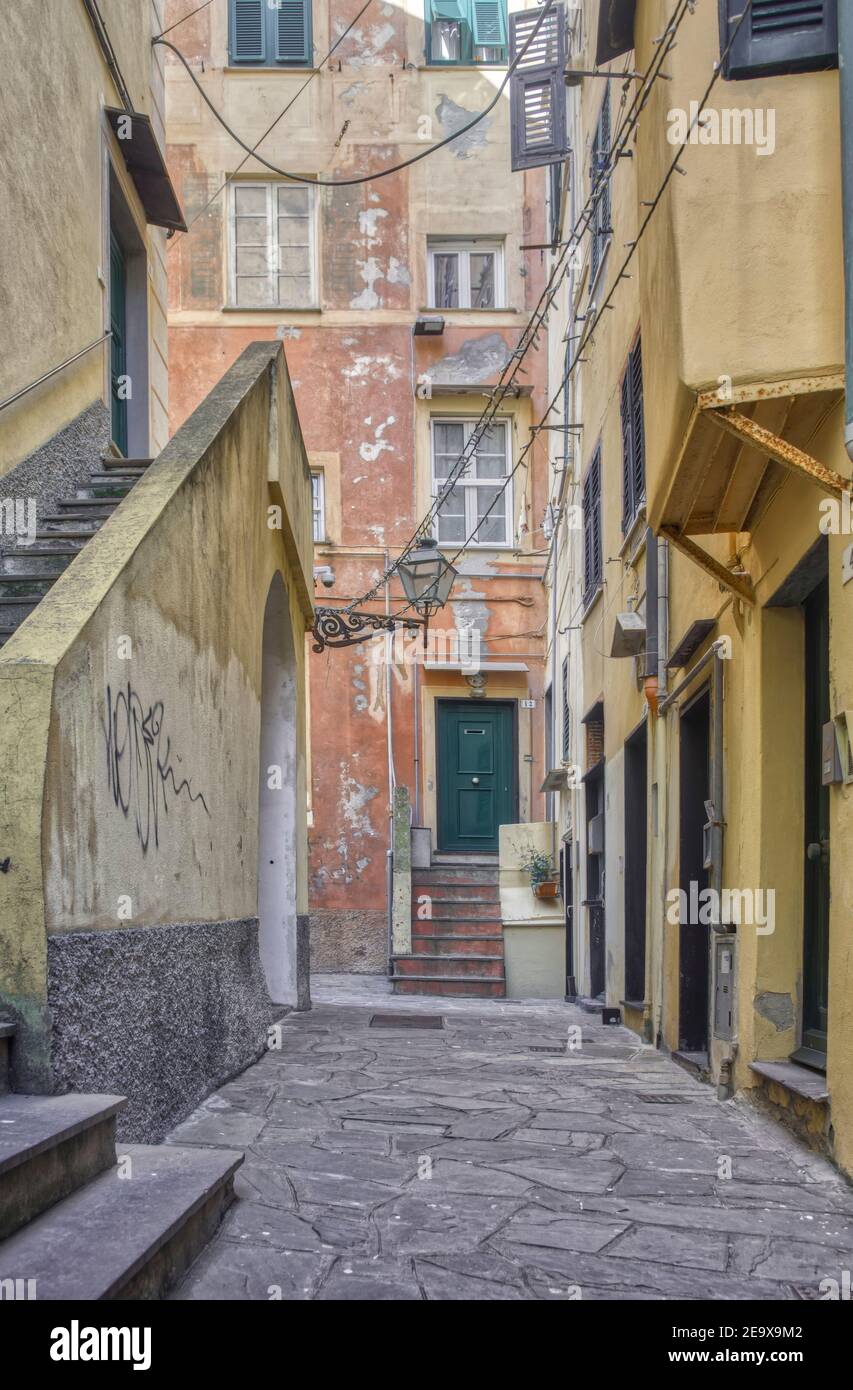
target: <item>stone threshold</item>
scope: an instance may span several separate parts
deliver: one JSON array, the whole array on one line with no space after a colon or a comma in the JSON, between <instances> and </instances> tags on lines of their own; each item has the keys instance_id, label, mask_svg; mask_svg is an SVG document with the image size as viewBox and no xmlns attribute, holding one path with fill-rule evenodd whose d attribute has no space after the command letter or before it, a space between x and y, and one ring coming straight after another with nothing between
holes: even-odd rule
<instances>
[{"instance_id":1,"label":"stone threshold","mask_svg":"<svg viewBox=\"0 0 853 1390\"><path fill-rule=\"evenodd\" d=\"M766 1062L754 1061L749 1064L750 1070L765 1080L778 1084L794 1094L817 1104L826 1105L829 1101L829 1094L825 1077L818 1073L791 1061L777 1062Z\"/></svg>"}]
</instances>

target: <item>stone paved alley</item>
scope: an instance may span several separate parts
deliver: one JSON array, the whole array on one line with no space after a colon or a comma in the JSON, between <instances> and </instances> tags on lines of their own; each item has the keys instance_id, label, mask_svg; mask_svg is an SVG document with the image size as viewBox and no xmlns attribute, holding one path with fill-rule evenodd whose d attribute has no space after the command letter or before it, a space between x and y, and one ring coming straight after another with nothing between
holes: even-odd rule
<instances>
[{"instance_id":1,"label":"stone paved alley","mask_svg":"<svg viewBox=\"0 0 853 1390\"><path fill-rule=\"evenodd\" d=\"M170 1136L173 1143L245 1149L246 1159L236 1181L239 1199L175 1296L184 1299L270 1299L380 1300L625 1299L819 1299L822 1278L841 1278L853 1247L853 1192L836 1171L743 1100L720 1104L711 1089L626 1031L564 1003L387 998L382 980L325 976L314 981L314 1010L285 1017L282 1045L210 1098ZM442 1015L440 1032L369 1027L374 1012ZM572 1023L583 1029L581 1051L559 1053ZM729 1157L732 1178L719 1178Z\"/></svg>"}]
</instances>

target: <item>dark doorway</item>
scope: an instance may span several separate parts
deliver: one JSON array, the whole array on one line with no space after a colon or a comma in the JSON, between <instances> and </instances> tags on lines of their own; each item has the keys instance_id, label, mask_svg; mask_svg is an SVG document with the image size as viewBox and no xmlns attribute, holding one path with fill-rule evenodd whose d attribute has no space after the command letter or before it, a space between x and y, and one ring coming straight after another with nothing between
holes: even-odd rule
<instances>
[{"instance_id":1,"label":"dark doorway","mask_svg":"<svg viewBox=\"0 0 853 1390\"><path fill-rule=\"evenodd\" d=\"M124 254L115 234L111 230L110 239L110 310L111 348L111 421L113 442L123 455L128 453L127 366L127 272Z\"/></svg>"},{"instance_id":2,"label":"dark doorway","mask_svg":"<svg viewBox=\"0 0 853 1390\"><path fill-rule=\"evenodd\" d=\"M605 989L605 920L604 897L604 778L603 761L585 778L585 792L587 831L586 888L585 905L588 909L590 997L596 998L603 994Z\"/></svg>"},{"instance_id":3,"label":"dark doorway","mask_svg":"<svg viewBox=\"0 0 853 1390\"><path fill-rule=\"evenodd\" d=\"M515 707L512 703L439 700L437 714L438 772L438 846L442 851L495 852L498 848L498 832L501 824L515 823Z\"/></svg>"},{"instance_id":4,"label":"dark doorway","mask_svg":"<svg viewBox=\"0 0 853 1390\"><path fill-rule=\"evenodd\" d=\"M707 1052L708 1040L710 926L691 919L694 914L690 909L708 886L708 872L704 864L704 827L708 819L705 804L710 797L710 692L706 689L680 711L680 886L688 904L687 920L682 920L679 927L679 1049L689 1052Z\"/></svg>"},{"instance_id":5,"label":"dark doorway","mask_svg":"<svg viewBox=\"0 0 853 1390\"><path fill-rule=\"evenodd\" d=\"M829 604L828 579L823 579L803 604L805 623L805 728L804 809L805 849L804 880L804 969L802 1050L799 1059L816 1066L825 1066L827 1042L830 884L829 788L822 785L822 727L830 720L829 697Z\"/></svg>"},{"instance_id":6,"label":"dark doorway","mask_svg":"<svg viewBox=\"0 0 853 1390\"><path fill-rule=\"evenodd\" d=\"M644 1003L645 997L646 931L647 790L647 728L645 721L625 743L625 857L624 872L625 894L625 999L636 1004Z\"/></svg>"},{"instance_id":7,"label":"dark doorway","mask_svg":"<svg viewBox=\"0 0 853 1390\"><path fill-rule=\"evenodd\" d=\"M574 962L573 918L573 841L565 840L560 851L560 866L561 884L565 915L565 959L566 981L566 1000L574 999L577 993Z\"/></svg>"}]
</instances>

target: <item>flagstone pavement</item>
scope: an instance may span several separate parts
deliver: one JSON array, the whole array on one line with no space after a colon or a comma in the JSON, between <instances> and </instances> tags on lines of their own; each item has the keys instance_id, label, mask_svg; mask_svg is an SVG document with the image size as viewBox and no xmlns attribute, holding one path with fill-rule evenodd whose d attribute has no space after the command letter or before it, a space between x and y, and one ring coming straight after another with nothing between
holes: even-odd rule
<instances>
[{"instance_id":1,"label":"flagstone pavement","mask_svg":"<svg viewBox=\"0 0 853 1390\"><path fill-rule=\"evenodd\" d=\"M319 976L312 981L313 1009L287 1015L280 1024L281 1045L209 1098L170 1137L170 1142L243 1150L246 1159L235 1180L238 1197L213 1240L173 1295L176 1299L253 1300L820 1299L822 1279L840 1280L853 1261L853 1189L840 1174L744 1099L720 1103L714 1092L630 1032L563 1002L387 997L388 983L379 977ZM375 1013L441 1016L442 1028L428 1031L369 1026Z\"/></svg>"}]
</instances>

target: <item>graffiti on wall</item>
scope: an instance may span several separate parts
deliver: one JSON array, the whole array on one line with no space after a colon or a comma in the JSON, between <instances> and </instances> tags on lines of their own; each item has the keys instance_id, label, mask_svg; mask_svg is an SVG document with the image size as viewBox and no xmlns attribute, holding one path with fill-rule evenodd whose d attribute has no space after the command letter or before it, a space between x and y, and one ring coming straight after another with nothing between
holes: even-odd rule
<instances>
[{"instance_id":1,"label":"graffiti on wall","mask_svg":"<svg viewBox=\"0 0 853 1390\"><path fill-rule=\"evenodd\" d=\"M108 786L114 802L126 819L133 819L143 853L147 852L152 840L155 847L159 847L162 817L169 816L171 795L173 803L183 798L191 803L200 803L209 817L210 812L202 792L193 792L190 779L176 776L170 739L164 732L164 705L162 700L147 706L129 683L114 693L108 684L106 692L107 724L102 723L106 749Z\"/></svg>"}]
</instances>

